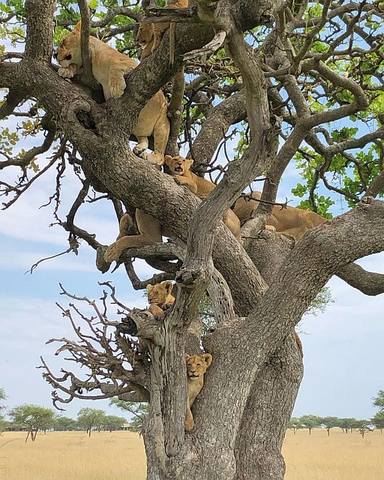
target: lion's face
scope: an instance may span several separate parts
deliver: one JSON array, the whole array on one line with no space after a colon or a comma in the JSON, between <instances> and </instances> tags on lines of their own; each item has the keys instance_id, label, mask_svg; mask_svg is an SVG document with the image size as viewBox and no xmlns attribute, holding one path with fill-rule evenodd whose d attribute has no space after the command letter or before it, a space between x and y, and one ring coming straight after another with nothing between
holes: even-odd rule
<instances>
[{"instance_id":1,"label":"lion's face","mask_svg":"<svg viewBox=\"0 0 384 480\"><path fill-rule=\"evenodd\" d=\"M187 376L191 379L196 379L202 377L205 373L212 362L212 356L209 354L203 354L199 355L186 356Z\"/></svg>"},{"instance_id":2,"label":"lion's face","mask_svg":"<svg viewBox=\"0 0 384 480\"><path fill-rule=\"evenodd\" d=\"M80 32L76 29L65 38L63 40L59 46L57 52L57 59L62 68L66 68L70 66L68 65L74 64L80 67L82 64L81 50L80 43Z\"/></svg>"},{"instance_id":3,"label":"lion's face","mask_svg":"<svg viewBox=\"0 0 384 480\"><path fill-rule=\"evenodd\" d=\"M171 294L173 286L172 282L168 281L163 282L155 285L147 285L147 294L150 305L154 303L160 305L170 301L167 297Z\"/></svg>"},{"instance_id":4,"label":"lion's face","mask_svg":"<svg viewBox=\"0 0 384 480\"><path fill-rule=\"evenodd\" d=\"M173 157L167 154L164 158L165 163L169 169L172 176L181 176L185 175L185 173L189 171L193 163L193 159L186 159L180 156Z\"/></svg>"},{"instance_id":5,"label":"lion's face","mask_svg":"<svg viewBox=\"0 0 384 480\"><path fill-rule=\"evenodd\" d=\"M140 25L136 36L136 40L137 42L142 48L149 44L153 37L153 29L152 24L148 23L146 23Z\"/></svg>"}]
</instances>

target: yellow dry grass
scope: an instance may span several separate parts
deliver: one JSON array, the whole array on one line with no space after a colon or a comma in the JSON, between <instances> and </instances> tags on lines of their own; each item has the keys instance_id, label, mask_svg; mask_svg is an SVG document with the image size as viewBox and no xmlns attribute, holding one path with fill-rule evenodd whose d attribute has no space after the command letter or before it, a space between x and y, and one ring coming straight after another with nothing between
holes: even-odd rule
<instances>
[{"instance_id":1,"label":"yellow dry grass","mask_svg":"<svg viewBox=\"0 0 384 480\"><path fill-rule=\"evenodd\" d=\"M36 442L24 443L25 433L6 432L0 438L0 480L122 480L145 480L145 457L142 439L136 434L130 432L94 433L90 439L82 432L54 432L38 436ZM329 438L324 430L314 430L310 437L307 431L288 432L284 446L284 453L287 465L286 480L384 480L384 436L377 432L368 433L364 439L356 432L347 435L339 431L332 431Z\"/></svg>"},{"instance_id":2,"label":"yellow dry grass","mask_svg":"<svg viewBox=\"0 0 384 480\"><path fill-rule=\"evenodd\" d=\"M287 467L286 480L384 480L384 436L377 432L370 432L366 434L364 439L356 432L346 434L338 429L332 430L328 438L326 430L315 429L310 436L307 430L298 431L295 436L292 431L288 431L285 439L283 451Z\"/></svg>"}]
</instances>

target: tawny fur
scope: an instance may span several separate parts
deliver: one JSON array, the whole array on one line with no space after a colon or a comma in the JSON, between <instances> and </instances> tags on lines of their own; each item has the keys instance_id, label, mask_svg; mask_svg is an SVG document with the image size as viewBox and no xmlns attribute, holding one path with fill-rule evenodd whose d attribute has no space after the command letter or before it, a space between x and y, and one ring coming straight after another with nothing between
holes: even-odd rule
<instances>
[{"instance_id":1,"label":"tawny fur","mask_svg":"<svg viewBox=\"0 0 384 480\"><path fill-rule=\"evenodd\" d=\"M115 242L109 246L104 254L104 260L109 263L111 263L118 260L124 250L131 248L135 248L162 242L162 232L160 224L155 218L141 210L137 209L135 214L137 227L139 233L136 235L126 235L122 227L126 224L132 223L132 220L127 212L121 219L120 222L120 232Z\"/></svg>"},{"instance_id":2,"label":"tawny fur","mask_svg":"<svg viewBox=\"0 0 384 480\"><path fill-rule=\"evenodd\" d=\"M215 184L197 175L190 171L190 168L193 163L193 159L186 159L180 156L173 157L169 155L165 155L165 164L177 183L181 185L184 185L201 199L205 199L213 191L216 186ZM240 222L238 217L234 214L232 210L228 209L223 218L224 222L236 238L240 240Z\"/></svg>"},{"instance_id":3,"label":"tawny fur","mask_svg":"<svg viewBox=\"0 0 384 480\"><path fill-rule=\"evenodd\" d=\"M305 232L314 227L325 223L327 220L314 212L293 207L288 206L284 209L279 206L273 206L271 214L267 220L266 225L273 228L280 233L298 240L303 236ZM258 200L261 198L261 192L252 192L250 199L240 197L234 205L233 210L243 224L250 219L256 210L259 204Z\"/></svg>"},{"instance_id":4,"label":"tawny fur","mask_svg":"<svg viewBox=\"0 0 384 480\"><path fill-rule=\"evenodd\" d=\"M176 298L172 295L173 283L170 281L166 281L153 285L148 285L146 289L149 303L149 310L155 317L159 318L163 318L165 313L164 312L174 304Z\"/></svg>"},{"instance_id":5,"label":"tawny fur","mask_svg":"<svg viewBox=\"0 0 384 480\"><path fill-rule=\"evenodd\" d=\"M155 23L141 23L137 32L136 39L142 48L141 61L150 55L158 48L160 44L165 31L172 25L168 22L157 22ZM172 3L168 3L167 8L187 8L189 3L188 0L177 0Z\"/></svg>"},{"instance_id":6,"label":"tawny fur","mask_svg":"<svg viewBox=\"0 0 384 480\"><path fill-rule=\"evenodd\" d=\"M149 100L140 113L137 123L132 132L139 141L134 150L136 154L141 155L152 163L158 165L162 165L164 160L164 153L168 139L170 126L167 116L167 102L161 89ZM93 76L102 86L105 99L122 96L127 85L123 76L137 66L137 61L119 52L97 38L89 36L89 45ZM81 45L81 26L79 22L75 28L61 43L58 49L57 58L61 66L58 71L59 75L65 78L71 78L80 71L82 66ZM146 155L145 151L148 147L148 140L150 136L154 136L154 152Z\"/></svg>"},{"instance_id":7,"label":"tawny fur","mask_svg":"<svg viewBox=\"0 0 384 480\"><path fill-rule=\"evenodd\" d=\"M194 401L201 391L204 385L204 375L212 362L212 357L209 353L197 355L187 356L186 355L187 376L187 393L188 397L187 401L185 421L185 430L190 431L194 429L194 420L191 408Z\"/></svg>"}]
</instances>

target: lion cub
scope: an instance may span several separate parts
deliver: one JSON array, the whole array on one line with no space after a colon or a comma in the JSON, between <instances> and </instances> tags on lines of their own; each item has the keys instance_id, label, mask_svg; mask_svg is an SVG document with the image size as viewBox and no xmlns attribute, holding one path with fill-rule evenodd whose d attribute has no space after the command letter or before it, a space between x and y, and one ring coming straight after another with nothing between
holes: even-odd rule
<instances>
[{"instance_id":1,"label":"lion cub","mask_svg":"<svg viewBox=\"0 0 384 480\"><path fill-rule=\"evenodd\" d=\"M176 298L172 295L173 283L170 281L166 281L153 285L147 285L146 289L149 302L149 306L148 310L152 313L152 315L158 318L164 317L165 311L174 304Z\"/></svg>"},{"instance_id":2,"label":"lion cub","mask_svg":"<svg viewBox=\"0 0 384 480\"><path fill-rule=\"evenodd\" d=\"M203 178L196 175L190 171L190 168L193 163L193 159L185 159L180 156L173 157L167 154L164 158L164 162L177 183L181 185L184 185L201 199L205 199L214 189L216 185L213 183ZM223 218L224 222L238 240L240 239L240 220L232 210L228 209Z\"/></svg>"},{"instance_id":3,"label":"lion cub","mask_svg":"<svg viewBox=\"0 0 384 480\"><path fill-rule=\"evenodd\" d=\"M164 154L169 134L169 121L167 117L167 102L161 89L151 98L140 112L137 123L132 132L138 141L134 151L137 155L141 155L155 165L162 165L164 160ZM97 38L90 36L89 43L92 71L95 78L102 86L105 99L122 96L126 87L124 76L138 65L136 61L119 52ZM71 33L62 40L57 52L57 59L60 65L58 74L65 78L72 78L75 74L80 72L82 66L81 45L81 22L79 22ZM154 138L154 153L149 155L143 154L148 147L148 139L152 134Z\"/></svg>"},{"instance_id":4,"label":"lion cub","mask_svg":"<svg viewBox=\"0 0 384 480\"><path fill-rule=\"evenodd\" d=\"M205 354L186 356L187 378L187 392L188 396L186 409L185 424L185 429L190 432L194 427L194 422L193 415L191 411L191 406L202 389L204 385L204 375L212 362L212 356L207 353Z\"/></svg>"}]
</instances>

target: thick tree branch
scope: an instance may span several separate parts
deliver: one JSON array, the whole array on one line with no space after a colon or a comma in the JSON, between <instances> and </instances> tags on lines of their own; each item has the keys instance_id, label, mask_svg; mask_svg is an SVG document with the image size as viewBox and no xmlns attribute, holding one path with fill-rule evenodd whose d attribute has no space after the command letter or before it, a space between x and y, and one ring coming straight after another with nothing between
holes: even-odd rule
<instances>
[{"instance_id":1,"label":"thick tree branch","mask_svg":"<svg viewBox=\"0 0 384 480\"><path fill-rule=\"evenodd\" d=\"M31 59L37 60L41 60L46 62L50 62L52 52L53 22L55 4L55 0L26 0L27 25L27 29L25 55Z\"/></svg>"},{"instance_id":2,"label":"thick tree branch","mask_svg":"<svg viewBox=\"0 0 384 480\"><path fill-rule=\"evenodd\" d=\"M384 293L384 274L367 271L357 264L351 263L337 270L336 275L353 287L359 290L366 295L374 296L379 295Z\"/></svg>"},{"instance_id":3,"label":"thick tree branch","mask_svg":"<svg viewBox=\"0 0 384 480\"><path fill-rule=\"evenodd\" d=\"M198 135L193 143L192 151L187 155L195 159L194 169L203 170L208 166L220 142L231 125L245 119L246 117L246 101L245 88L239 92L232 95L223 101L218 105L211 109Z\"/></svg>"},{"instance_id":4,"label":"thick tree branch","mask_svg":"<svg viewBox=\"0 0 384 480\"><path fill-rule=\"evenodd\" d=\"M86 0L78 0L79 7L81 15L81 48L82 64L83 72L85 79L85 85L93 81L91 60L89 44L90 26L90 15L88 5Z\"/></svg>"}]
</instances>

